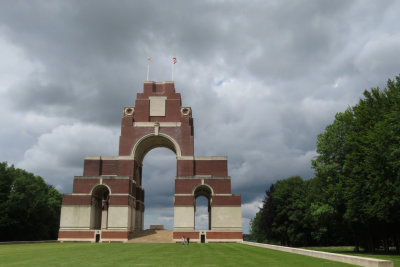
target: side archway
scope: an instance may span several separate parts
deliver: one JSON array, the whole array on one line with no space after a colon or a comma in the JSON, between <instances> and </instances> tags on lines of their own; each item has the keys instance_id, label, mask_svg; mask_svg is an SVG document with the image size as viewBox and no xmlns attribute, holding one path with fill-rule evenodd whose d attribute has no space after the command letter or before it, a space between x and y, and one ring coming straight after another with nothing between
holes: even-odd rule
<instances>
[{"instance_id":1,"label":"side archway","mask_svg":"<svg viewBox=\"0 0 400 267\"><path fill-rule=\"evenodd\" d=\"M95 185L91 191L91 213L90 220L91 228L98 230L103 229L107 229L108 223L108 215L109 199L111 192L108 186L103 184Z\"/></svg>"},{"instance_id":2,"label":"side archway","mask_svg":"<svg viewBox=\"0 0 400 267\"><path fill-rule=\"evenodd\" d=\"M205 184L200 184L195 187L193 191L194 199L194 210L195 220L194 218L195 223L194 228L197 229L199 228L196 225L196 212L198 200L199 197L203 197L208 200L207 201L208 222L208 225L207 230L211 230L211 206L213 191L211 187Z\"/></svg>"}]
</instances>

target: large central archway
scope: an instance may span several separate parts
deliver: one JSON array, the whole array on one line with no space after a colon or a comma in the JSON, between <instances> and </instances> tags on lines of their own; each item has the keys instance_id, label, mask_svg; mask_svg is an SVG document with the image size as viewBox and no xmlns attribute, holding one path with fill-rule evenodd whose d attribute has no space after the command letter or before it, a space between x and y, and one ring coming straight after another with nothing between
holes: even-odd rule
<instances>
[{"instance_id":1,"label":"large central archway","mask_svg":"<svg viewBox=\"0 0 400 267\"><path fill-rule=\"evenodd\" d=\"M140 138L135 144L132 150L131 156L140 164L142 164L144 158L147 153L151 150L155 148L162 147L167 148L174 152L177 158L181 157L181 150L179 144L170 136L166 134L162 133L148 133Z\"/></svg>"},{"instance_id":2,"label":"large central archway","mask_svg":"<svg viewBox=\"0 0 400 267\"><path fill-rule=\"evenodd\" d=\"M143 192L143 198L139 200L141 202L142 208L136 210L136 229L141 230L145 229L145 215L146 211L145 196L146 196L145 191L146 188L143 185L143 161L147 154L151 151L158 148L165 148L171 151L175 154L177 158L181 156L181 150L178 143L170 136L166 134L160 133L150 133L145 135L138 140L133 147L131 155L134 159L136 163L135 178L136 186L140 188ZM175 173L172 177L166 177L172 180L176 174L176 170ZM171 196L171 202L173 205L173 193ZM176 166L176 161L174 165Z\"/></svg>"},{"instance_id":3,"label":"large central archway","mask_svg":"<svg viewBox=\"0 0 400 267\"><path fill-rule=\"evenodd\" d=\"M162 225L164 229L173 230L173 211L174 181L176 174L176 156L174 152L169 149L162 147L158 147L149 151L143 159L142 170L142 186L144 190L144 203L145 207L144 216L144 229L161 229Z\"/></svg>"},{"instance_id":4,"label":"large central archway","mask_svg":"<svg viewBox=\"0 0 400 267\"><path fill-rule=\"evenodd\" d=\"M145 82L143 92L137 94L134 107L125 107L123 112L118 156L85 156L83 176L74 177L73 193L64 195L60 223L59 240L122 241L128 241L133 232L143 230L145 204L144 199L145 194L142 181L143 161L147 153L155 148L166 148L174 152L176 157L176 169L174 183L173 205L174 209L174 223L173 238L178 241L183 236L188 237L195 242L201 240L205 242L236 241L242 240L241 215L241 196L231 194L231 184L226 157L194 157L194 129L191 107L182 107L180 94L175 92L174 82L157 83L153 82ZM209 228L205 230L195 231L195 215L196 197L205 197L208 201Z\"/></svg>"}]
</instances>

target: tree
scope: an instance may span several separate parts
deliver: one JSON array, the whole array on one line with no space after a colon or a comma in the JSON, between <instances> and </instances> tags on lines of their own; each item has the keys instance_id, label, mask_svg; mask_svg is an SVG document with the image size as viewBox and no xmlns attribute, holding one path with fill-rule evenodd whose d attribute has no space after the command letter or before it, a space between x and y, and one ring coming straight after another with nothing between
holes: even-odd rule
<instances>
[{"instance_id":1,"label":"tree","mask_svg":"<svg viewBox=\"0 0 400 267\"><path fill-rule=\"evenodd\" d=\"M356 224L362 230L358 232L358 237L366 248L372 251L382 243L387 252L390 242L397 239L397 247L399 251L398 242L399 236L393 231L400 222L399 210L400 204L398 192L400 187L399 169L397 163L400 159L399 154L396 153L399 145L399 112L398 108L400 103L400 79L398 76L396 81L389 80L387 89L382 90L375 88L364 92L364 98L353 109L355 121L354 126L354 131L349 135L348 142L351 148L346 158L345 167L349 174L346 180L346 195L347 207L345 215L345 219L352 224Z\"/></svg>"},{"instance_id":2,"label":"tree","mask_svg":"<svg viewBox=\"0 0 400 267\"><path fill-rule=\"evenodd\" d=\"M309 244L309 232L307 218L307 183L301 177L297 176L285 179L272 184L266 194L263 205L252 222L252 232L255 238L259 242L264 242L279 243L283 245L303 246Z\"/></svg>"},{"instance_id":3,"label":"tree","mask_svg":"<svg viewBox=\"0 0 400 267\"><path fill-rule=\"evenodd\" d=\"M317 153L319 154L311 163L315 171L314 186L315 191L312 195L312 200L311 211L313 223L313 239L320 245L339 245L347 242L349 234L349 227L343 218L346 208L346 203L344 193L344 185L348 175L344 166L346 159L346 155L351 151L347 142L349 134L353 131L354 116L352 111L349 107L344 113L337 113L334 122L326 127L325 131L318 136L317 141Z\"/></svg>"},{"instance_id":4,"label":"tree","mask_svg":"<svg viewBox=\"0 0 400 267\"><path fill-rule=\"evenodd\" d=\"M265 237L265 241L297 246L306 244L325 245L334 245L348 243L351 235L357 251L360 246L370 251L381 248L388 252L390 246L396 246L396 252L400 254L400 95L400 75L394 80L389 80L385 89L375 88L364 92L364 96L358 104L335 116L335 120L318 136L317 145L318 156L312 162L316 177L305 182L299 177L293 177L274 183L266 193L263 207L257 215L257 219L253 221L254 231Z\"/></svg>"},{"instance_id":5,"label":"tree","mask_svg":"<svg viewBox=\"0 0 400 267\"><path fill-rule=\"evenodd\" d=\"M252 239L257 242L264 242L265 240L265 235L263 231L263 225L262 225L260 220L261 218L261 211L257 212L254 218L250 220L250 234Z\"/></svg>"},{"instance_id":6,"label":"tree","mask_svg":"<svg viewBox=\"0 0 400 267\"><path fill-rule=\"evenodd\" d=\"M359 244L367 249L372 251L382 244L387 252L390 243L395 244L398 251L400 242L398 226L400 222L400 199L399 195L400 185L400 165L399 140L400 130L399 124L400 114L400 77L396 77L395 81L389 80L385 89L374 88L364 92L364 98L360 100L358 104L342 113L336 115L334 123L328 126L325 132L318 136L317 149L319 155L312 163L316 173L316 178L323 188L323 205L327 204L334 208L337 215L341 216L353 234L355 244L357 249Z\"/></svg>"},{"instance_id":7,"label":"tree","mask_svg":"<svg viewBox=\"0 0 400 267\"><path fill-rule=\"evenodd\" d=\"M0 207L0 240L4 241L17 240L40 240L57 239L62 195L51 186L47 185L40 176L35 176L31 173L12 167L7 167L7 163L0 163L0 196L1 200Z\"/></svg>"},{"instance_id":8,"label":"tree","mask_svg":"<svg viewBox=\"0 0 400 267\"><path fill-rule=\"evenodd\" d=\"M278 239L274 234L272 226L277 214L276 213L276 207L272 196L275 190L274 184L272 184L269 189L266 193L263 203L263 205L259 212L257 213L255 218L251 222L251 232L254 239L258 242L264 242L268 240L272 241Z\"/></svg>"}]
</instances>

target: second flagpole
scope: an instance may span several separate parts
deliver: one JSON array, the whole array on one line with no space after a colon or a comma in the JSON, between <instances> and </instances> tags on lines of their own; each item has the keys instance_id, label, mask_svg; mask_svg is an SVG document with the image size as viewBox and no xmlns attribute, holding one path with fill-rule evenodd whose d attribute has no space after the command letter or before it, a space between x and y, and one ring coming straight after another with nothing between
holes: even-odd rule
<instances>
[{"instance_id":1,"label":"second flagpole","mask_svg":"<svg viewBox=\"0 0 400 267\"><path fill-rule=\"evenodd\" d=\"M177 61L176 57L172 57L172 64L173 62L172 66L172 70L171 81L174 81L174 65L175 65Z\"/></svg>"}]
</instances>

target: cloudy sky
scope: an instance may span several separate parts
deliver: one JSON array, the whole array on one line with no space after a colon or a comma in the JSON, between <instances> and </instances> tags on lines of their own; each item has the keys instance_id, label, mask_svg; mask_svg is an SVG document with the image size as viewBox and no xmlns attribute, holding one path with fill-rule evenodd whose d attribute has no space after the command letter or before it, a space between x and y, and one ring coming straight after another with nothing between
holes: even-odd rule
<instances>
[{"instance_id":1,"label":"cloudy sky","mask_svg":"<svg viewBox=\"0 0 400 267\"><path fill-rule=\"evenodd\" d=\"M358 102L364 90L378 86L383 87L388 79L400 74L400 2L387 0L373 1L362 0L310 1L107 1L36 1L0 0L0 160L35 173L64 193L71 193L74 175L82 175L83 159L86 155L117 156L120 121L124 106L133 106L137 91L142 91L146 76L147 56L152 56L150 79L156 81L171 80L171 56L177 56L174 77L176 90L182 94L183 105L192 107L195 124L195 156L228 155L233 192L242 194L243 228L247 233L249 221L255 214L267 188L272 182L298 174L306 179L314 176L309 162L316 154L316 138L333 119L335 114ZM164 224L171 229L173 221L172 199L175 170L175 155L169 150L161 148L151 151L144 160L144 184L146 192L146 224ZM204 214L200 213L198 225L204 224Z\"/></svg>"}]
</instances>

